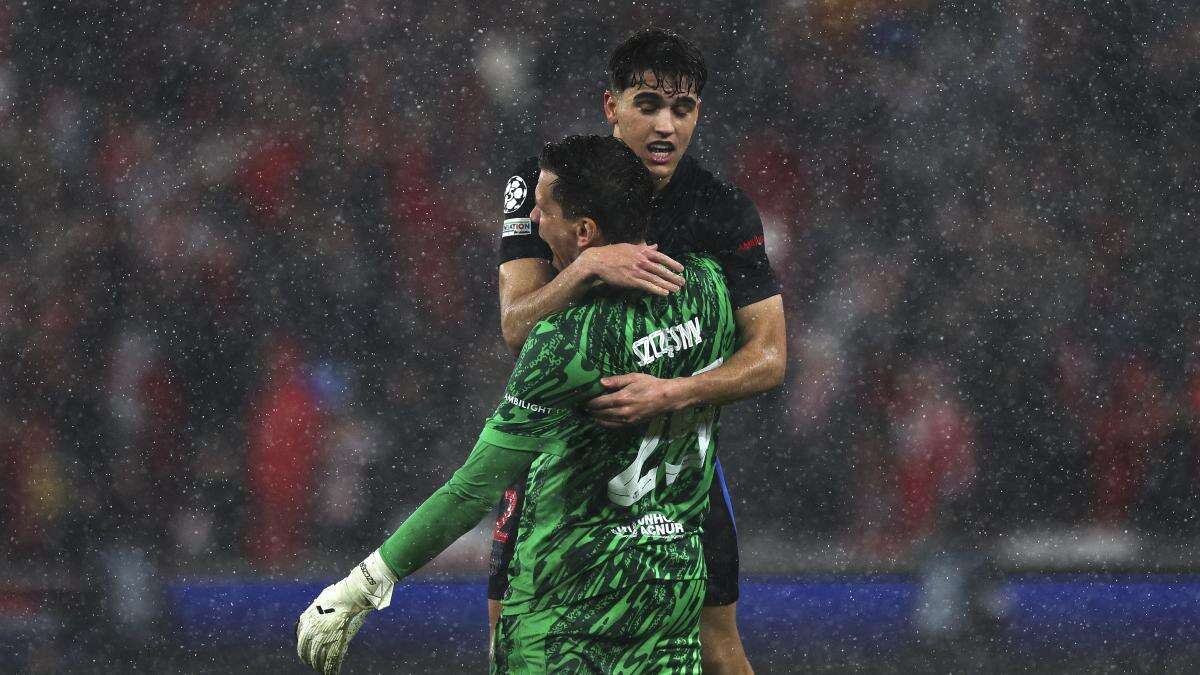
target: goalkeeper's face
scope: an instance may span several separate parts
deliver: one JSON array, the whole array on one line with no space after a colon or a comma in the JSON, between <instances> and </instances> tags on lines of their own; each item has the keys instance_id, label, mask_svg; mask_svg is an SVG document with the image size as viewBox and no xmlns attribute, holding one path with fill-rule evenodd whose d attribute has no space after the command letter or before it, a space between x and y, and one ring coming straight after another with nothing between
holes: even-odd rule
<instances>
[{"instance_id":1,"label":"goalkeeper's face","mask_svg":"<svg viewBox=\"0 0 1200 675\"><path fill-rule=\"evenodd\" d=\"M647 70L635 84L619 92L606 91L604 95L604 109L607 120L613 125L613 135L625 142L643 162L655 179L656 189L662 189L669 181L691 142L700 110L700 101L689 86L676 90L662 87L653 74Z\"/></svg>"},{"instance_id":2,"label":"goalkeeper's face","mask_svg":"<svg viewBox=\"0 0 1200 675\"><path fill-rule=\"evenodd\" d=\"M551 186L558 177L553 171L542 170L534 192L536 205L529 217L538 224L539 235L550 247L553 257L553 264L557 269L562 270L577 258L582 250L599 242L599 232L594 221L586 217L570 219L564 216L561 204L555 199Z\"/></svg>"}]
</instances>

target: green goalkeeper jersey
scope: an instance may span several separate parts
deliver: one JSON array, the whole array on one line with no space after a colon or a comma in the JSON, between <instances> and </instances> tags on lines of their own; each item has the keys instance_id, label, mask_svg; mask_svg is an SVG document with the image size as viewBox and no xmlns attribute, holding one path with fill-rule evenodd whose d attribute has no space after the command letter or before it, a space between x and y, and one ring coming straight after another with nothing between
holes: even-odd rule
<instances>
[{"instance_id":1,"label":"green goalkeeper jersey","mask_svg":"<svg viewBox=\"0 0 1200 675\"><path fill-rule=\"evenodd\" d=\"M717 367L734 350L735 326L724 275L714 258L690 255L683 258L685 283L683 290L665 297L596 289L579 304L537 323L524 345L499 407L486 423L480 440L497 446L540 453L530 467L503 613L516 614L569 604L650 580L673 581L704 579L706 574L699 536L712 478L719 410L713 405L686 409L628 429L612 430L598 426L582 407L590 399L603 393L600 377L639 372L662 378L689 376Z\"/></svg>"}]
</instances>

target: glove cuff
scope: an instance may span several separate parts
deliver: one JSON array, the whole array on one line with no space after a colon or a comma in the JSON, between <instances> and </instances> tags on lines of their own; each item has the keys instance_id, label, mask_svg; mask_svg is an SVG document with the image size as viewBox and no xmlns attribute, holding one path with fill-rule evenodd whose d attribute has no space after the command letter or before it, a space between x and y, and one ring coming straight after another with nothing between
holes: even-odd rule
<instances>
[{"instance_id":1,"label":"glove cuff","mask_svg":"<svg viewBox=\"0 0 1200 675\"><path fill-rule=\"evenodd\" d=\"M350 575L362 591L368 602L376 609L383 609L390 605L392 594L397 578L381 557L380 552L377 550L356 566Z\"/></svg>"}]
</instances>

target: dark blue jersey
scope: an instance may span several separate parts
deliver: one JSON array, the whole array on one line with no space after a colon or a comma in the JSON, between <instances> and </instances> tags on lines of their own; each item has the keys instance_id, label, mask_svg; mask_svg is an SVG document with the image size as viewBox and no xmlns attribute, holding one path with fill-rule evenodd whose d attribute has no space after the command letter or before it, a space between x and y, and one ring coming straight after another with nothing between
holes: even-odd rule
<instances>
[{"instance_id":1,"label":"dark blue jersey","mask_svg":"<svg viewBox=\"0 0 1200 675\"><path fill-rule=\"evenodd\" d=\"M737 309L781 293L780 287L767 259L761 219L753 203L742 190L717 178L689 156L685 156L665 189L655 197L653 213L647 232L647 242L659 244L659 250L676 257L688 253L710 254L719 261L726 275L732 304ZM504 213L499 263L525 258L551 259L550 249L538 235L537 226L529 217L534 205L534 191L539 173L537 157L522 162L505 182L503 209Z\"/></svg>"}]
</instances>

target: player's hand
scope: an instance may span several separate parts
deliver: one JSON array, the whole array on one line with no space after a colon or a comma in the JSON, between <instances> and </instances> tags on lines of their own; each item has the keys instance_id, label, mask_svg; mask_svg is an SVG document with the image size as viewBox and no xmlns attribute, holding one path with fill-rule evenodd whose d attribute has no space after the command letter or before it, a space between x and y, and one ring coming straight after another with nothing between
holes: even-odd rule
<instances>
[{"instance_id":1,"label":"player's hand","mask_svg":"<svg viewBox=\"0 0 1200 675\"><path fill-rule=\"evenodd\" d=\"M678 409L678 381L673 379L662 379L646 374L632 373L624 375L601 378L601 383L609 393L594 398L586 404L587 411L602 427L615 428L636 424L650 418Z\"/></svg>"},{"instance_id":2,"label":"player's hand","mask_svg":"<svg viewBox=\"0 0 1200 675\"><path fill-rule=\"evenodd\" d=\"M363 624L370 610L386 608L390 603L396 576L385 566L377 550L359 565L344 579L324 589L301 615L296 625L297 653L302 661L324 675L338 675L349 643Z\"/></svg>"},{"instance_id":3,"label":"player's hand","mask_svg":"<svg viewBox=\"0 0 1200 675\"><path fill-rule=\"evenodd\" d=\"M589 272L601 281L617 287L637 289L662 296L681 289L686 280L678 273L684 270L683 265L657 250L657 245L651 245L620 243L585 250Z\"/></svg>"}]
</instances>

